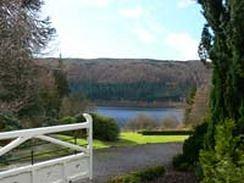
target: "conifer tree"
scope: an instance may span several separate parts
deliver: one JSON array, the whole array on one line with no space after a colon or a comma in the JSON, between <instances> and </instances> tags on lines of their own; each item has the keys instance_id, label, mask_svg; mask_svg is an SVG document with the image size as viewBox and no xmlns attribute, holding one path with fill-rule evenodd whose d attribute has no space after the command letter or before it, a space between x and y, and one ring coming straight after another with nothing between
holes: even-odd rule
<instances>
[{"instance_id":1,"label":"conifer tree","mask_svg":"<svg viewBox=\"0 0 244 183\"><path fill-rule=\"evenodd\" d=\"M213 71L212 80L213 88L212 88L210 104L212 116L207 135L207 147L212 148L214 147L214 133L216 124L221 123L227 119L233 119L236 123L238 133L243 133L244 115L244 41L244 0L198 0L198 1L202 7L202 12L208 23L204 26L201 43L199 47L199 55L203 61L210 59L212 63Z\"/></svg>"}]
</instances>

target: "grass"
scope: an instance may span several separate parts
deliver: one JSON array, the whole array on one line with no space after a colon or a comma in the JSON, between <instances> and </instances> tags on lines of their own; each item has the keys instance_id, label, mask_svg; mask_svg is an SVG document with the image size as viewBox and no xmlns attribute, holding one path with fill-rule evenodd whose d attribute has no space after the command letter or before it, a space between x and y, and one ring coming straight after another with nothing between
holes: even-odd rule
<instances>
[{"instance_id":1,"label":"grass","mask_svg":"<svg viewBox=\"0 0 244 183\"><path fill-rule=\"evenodd\" d=\"M178 142L182 142L189 137L186 135L143 135L138 133L128 132L122 132L118 141L114 142L107 142L94 139L93 144L94 149L101 149L113 147L125 147L139 145L143 144L158 143ZM56 145L44 145L41 150L35 151L35 158L36 160L49 159L53 157L61 156L70 152L67 150L60 150L60 146L56 147ZM19 159L30 162L31 158L31 157L22 158L31 154L29 149L28 151L23 150L12 156L11 157L10 159L14 160L19 161ZM57 139L58 138L65 141L69 141L74 143L74 138L70 136L66 135L55 135ZM77 139L77 144L82 145L86 145L87 141L84 139ZM1 163L1 160L0 162L0 167L5 165L5 163Z\"/></svg>"},{"instance_id":2,"label":"grass","mask_svg":"<svg viewBox=\"0 0 244 183\"><path fill-rule=\"evenodd\" d=\"M178 142L182 142L188 138L188 136L186 135L159 135L145 136L141 134L137 133L129 132L122 132L118 141L114 142L107 142L94 139L93 144L94 149L98 149L114 147L122 147L138 145L154 143L161 143ZM80 145L84 145L86 144L86 140L84 139L77 139L77 143ZM63 140L69 140L70 138L70 136L60 135L57 137ZM71 141L74 142L73 138Z\"/></svg>"}]
</instances>

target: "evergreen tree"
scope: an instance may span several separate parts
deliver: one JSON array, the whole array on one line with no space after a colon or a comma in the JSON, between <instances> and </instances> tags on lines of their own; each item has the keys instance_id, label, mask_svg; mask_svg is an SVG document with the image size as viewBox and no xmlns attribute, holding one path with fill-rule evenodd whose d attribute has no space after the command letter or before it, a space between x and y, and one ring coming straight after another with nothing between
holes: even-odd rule
<instances>
[{"instance_id":1,"label":"evergreen tree","mask_svg":"<svg viewBox=\"0 0 244 183\"><path fill-rule=\"evenodd\" d=\"M51 116L54 117L58 117L61 109L62 103L64 98L69 96L70 91L69 89L69 85L66 72L65 73L63 62L61 56L60 57L59 61L58 66L53 72L53 74L55 82L56 94L52 100L55 107L54 108L56 111L56 116Z\"/></svg>"},{"instance_id":2,"label":"evergreen tree","mask_svg":"<svg viewBox=\"0 0 244 183\"><path fill-rule=\"evenodd\" d=\"M69 85L66 72L65 73L63 62L61 57L60 55L58 66L58 68L54 70L55 85L56 85L59 97L62 98L69 95L70 91L69 89Z\"/></svg>"},{"instance_id":3,"label":"evergreen tree","mask_svg":"<svg viewBox=\"0 0 244 183\"><path fill-rule=\"evenodd\" d=\"M210 108L211 106L212 119L209 125L207 136L206 144L209 149L213 148L215 144L214 136L216 124L221 123L226 119L230 118L234 120L237 124L238 133L243 133L243 127L244 121L243 122L244 111L243 109L244 103L244 40L243 33L244 35L244 0L198 0L202 7L204 16L209 24L204 26L201 43L199 47L199 54L202 60L205 61L209 58L212 62L213 71L212 82L213 86L211 94L211 101Z\"/></svg>"}]
</instances>

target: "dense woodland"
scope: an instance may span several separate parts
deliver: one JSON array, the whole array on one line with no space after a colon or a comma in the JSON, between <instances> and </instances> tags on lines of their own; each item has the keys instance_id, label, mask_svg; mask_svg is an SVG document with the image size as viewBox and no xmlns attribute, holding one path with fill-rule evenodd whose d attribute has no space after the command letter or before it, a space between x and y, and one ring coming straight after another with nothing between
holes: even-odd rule
<instances>
[{"instance_id":1,"label":"dense woodland","mask_svg":"<svg viewBox=\"0 0 244 183\"><path fill-rule=\"evenodd\" d=\"M190 61L186 62L174 61L166 61L143 59L95 59L91 60L77 59L62 59L68 77L71 93L83 93L89 99L93 101L105 100L118 101L126 101L163 102L168 101L183 102L190 91L192 87L200 87L204 85L208 82L210 74L210 70L205 67L201 62ZM40 64L47 65L56 68L57 64L57 59L44 59L36 61Z\"/></svg>"}]
</instances>

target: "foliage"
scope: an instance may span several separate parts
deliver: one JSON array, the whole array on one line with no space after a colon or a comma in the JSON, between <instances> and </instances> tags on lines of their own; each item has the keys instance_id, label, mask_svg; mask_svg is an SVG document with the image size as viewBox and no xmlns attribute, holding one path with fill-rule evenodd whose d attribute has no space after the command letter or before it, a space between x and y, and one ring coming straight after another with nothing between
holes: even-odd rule
<instances>
[{"instance_id":1,"label":"foliage","mask_svg":"<svg viewBox=\"0 0 244 183\"><path fill-rule=\"evenodd\" d=\"M58 94L56 89L54 85L50 90L44 87L40 90L39 94L40 98L40 102L38 104L42 107L43 115L46 116L54 118L57 118L59 113L59 109L61 104L62 99L58 97Z\"/></svg>"},{"instance_id":2,"label":"foliage","mask_svg":"<svg viewBox=\"0 0 244 183\"><path fill-rule=\"evenodd\" d=\"M113 118L108 117L93 113L92 115L91 113L93 120L93 138L104 141L117 141L119 137L120 131L119 127L116 122ZM72 117L73 116L69 116L63 117L60 121L64 124L70 124L75 123L84 122L85 120L82 114L77 114L76 116Z\"/></svg>"},{"instance_id":3,"label":"foliage","mask_svg":"<svg viewBox=\"0 0 244 183\"><path fill-rule=\"evenodd\" d=\"M34 55L40 53L41 49L45 48L55 31L50 25L49 19L42 19L39 13L43 2L42 0L30 1L6 0L2 0L0 4L0 79L0 111L7 111L23 115L23 112L30 110L36 109L36 103L38 100L38 88L36 78L36 69L32 61Z\"/></svg>"},{"instance_id":4,"label":"foliage","mask_svg":"<svg viewBox=\"0 0 244 183\"><path fill-rule=\"evenodd\" d=\"M88 83L88 82L77 83L77 81L71 81L71 89L75 92L81 92L85 94L89 99L94 100L110 100L119 101L123 100L136 101L144 101L148 102L159 101L169 101L169 100L177 102L181 101L182 98L188 89L188 85L184 83L177 85L173 86L163 83L138 82L134 83L100 83L92 82Z\"/></svg>"},{"instance_id":5,"label":"foliage","mask_svg":"<svg viewBox=\"0 0 244 183\"><path fill-rule=\"evenodd\" d=\"M58 97L62 98L69 95L70 92L69 87L67 76L66 72L65 74L63 63L61 58L60 58L58 67L53 71L55 80L55 84L57 88Z\"/></svg>"},{"instance_id":6,"label":"foliage","mask_svg":"<svg viewBox=\"0 0 244 183\"><path fill-rule=\"evenodd\" d=\"M157 122L148 116L144 114L140 114L134 118L129 120L126 125L125 128L125 129L134 131L145 130L152 130L156 128L157 126L158 128L158 126Z\"/></svg>"},{"instance_id":7,"label":"foliage","mask_svg":"<svg viewBox=\"0 0 244 183\"><path fill-rule=\"evenodd\" d=\"M186 103L190 105L192 105L194 102L194 98L196 94L197 90L197 88L198 87L194 86L190 89L190 91L187 96L186 99Z\"/></svg>"},{"instance_id":8,"label":"foliage","mask_svg":"<svg viewBox=\"0 0 244 183\"><path fill-rule=\"evenodd\" d=\"M226 1L224 0L198 0L202 7L204 16L209 24L204 26L201 43L199 48L199 52L202 60L206 61L209 58L212 62L213 71L212 80L213 87L211 94L211 107L212 119L209 125L206 141L207 148L213 149L215 145L214 133L216 124L221 123L226 119L233 119L237 124L244 115L244 110L240 110L244 104L244 63L243 65L244 49L243 45L244 41L243 33L244 31L244 24L243 20L244 14L244 0L237 1L233 0ZM239 127L238 134L243 133Z\"/></svg>"},{"instance_id":9,"label":"foliage","mask_svg":"<svg viewBox=\"0 0 244 183\"><path fill-rule=\"evenodd\" d=\"M44 116L46 116L57 119L60 115L60 111L62 107L62 103L65 96L66 98L69 94L69 88L66 73L64 72L62 62L60 61L58 66L56 69L52 70L52 72L50 80L54 80L50 82L51 87L52 88L43 86L40 92L41 101L40 105L42 105L43 106Z\"/></svg>"},{"instance_id":10,"label":"foliage","mask_svg":"<svg viewBox=\"0 0 244 183\"><path fill-rule=\"evenodd\" d=\"M152 181L158 178L163 176L165 173L165 168L162 166L158 166L156 167L148 168L144 170L136 172L131 173L123 176L117 177L108 182L113 183L139 183L143 182Z\"/></svg>"},{"instance_id":11,"label":"foliage","mask_svg":"<svg viewBox=\"0 0 244 183\"><path fill-rule=\"evenodd\" d=\"M191 100L187 102L185 109L184 120L184 126L185 126L189 128L193 128L202 123L204 119L208 114L210 109L209 108L209 98L210 88L210 84L206 83L206 84L198 88L197 89L195 95L189 98L193 98Z\"/></svg>"},{"instance_id":12,"label":"foliage","mask_svg":"<svg viewBox=\"0 0 244 183\"><path fill-rule=\"evenodd\" d=\"M119 127L115 120L112 118L99 115L100 114L92 114L93 122L93 137L96 139L107 141L114 141L118 140L120 131Z\"/></svg>"},{"instance_id":13,"label":"foliage","mask_svg":"<svg viewBox=\"0 0 244 183\"><path fill-rule=\"evenodd\" d=\"M191 170L193 169L193 165L189 163L186 157L184 156L186 155L181 154L177 154L177 155L173 157L172 163L174 168L179 171L186 171Z\"/></svg>"},{"instance_id":14,"label":"foliage","mask_svg":"<svg viewBox=\"0 0 244 183\"><path fill-rule=\"evenodd\" d=\"M186 96L191 86L201 86L205 81L210 72L205 68L203 67L201 63L189 61L190 62L178 62L143 59L123 59L123 62L119 59L95 59L91 60L81 59L83 60L75 59L67 59L63 61L68 65L67 70L68 75L70 75L69 80L71 92L81 92L93 101L109 100L110 101L131 101L154 102L182 101ZM45 59L44 63L50 63L53 61Z\"/></svg>"},{"instance_id":15,"label":"foliage","mask_svg":"<svg viewBox=\"0 0 244 183\"><path fill-rule=\"evenodd\" d=\"M38 127L43 126L41 127L46 127L51 126L60 125L60 121L55 118L49 117L43 117L42 122L41 120L41 125L38 125ZM36 118L35 116L35 118L34 121ZM32 121L33 123L33 120Z\"/></svg>"},{"instance_id":16,"label":"foliage","mask_svg":"<svg viewBox=\"0 0 244 183\"><path fill-rule=\"evenodd\" d=\"M159 127L161 129L175 129L179 127L180 123L176 117L174 116L170 116L165 118L160 122Z\"/></svg>"},{"instance_id":17,"label":"foliage","mask_svg":"<svg viewBox=\"0 0 244 183\"><path fill-rule=\"evenodd\" d=\"M22 126L20 122L13 114L9 113L0 113L0 133L3 132L8 131L17 130L22 128ZM0 143L0 147L5 145L9 143L10 142L8 138L7 140L1 140ZM11 157L10 155L6 155L4 156L0 156L0 162L5 160L7 158Z\"/></svg>"},{"instance_id":18,"label":"foliage","mask_svg":"<svg viewBox=\"0 0 244 183\"><path fill-rule=\"evenodd\" d=\"M182 155L178 155L174 158L173 163L174 167L177 169L181 170L186 168L186 169L194 166L199 160L199 153L200 151L203 147L204 137L207 131L208 125L207 121L206 123L205 121L204 123L196 127L192 135L186 140L185 141L183 145L183 153Z\"/></svg>"},{"instance_id":19,"label":"foliage","mask_svg":"<svg viewBox=\"0 0 244 183\"><path fill-rule=\"evenodd\" d=\"M85 97L85 96L80 93L71 93L70 95L63 98L62 105L60 111L60 116L66 116L70 115L72 116L78 114L88 108L89 102Z\"/></svg>"},{"instance_id":20,"label":"foliage","mask_svg":"<svg viewBox=\"0 0 244 183\"><path fill-rule=\"evenodd\" d=\"M240 137L234 136L232 134L235 124L232 120L227 120L222 124L217 125L216 129L215 140L216 144L213 150L202 150L200 154L200 162L202 167L203 173L203 183L216 183L225 182L238 183L243 182L244 178L244 149L243 138L241 143Z\"/></svg>"},{"instance_id":21,"label":"foliage","mask_svg":"<svg viewBox=\"0 0 244 183\"><path fill-rule=\"evenodd\" d=\"M208 126L208 129L205 140L205 147L200 156L200 162L203 172L203 182L243 182L244 176L243 159L243 142L239 142L239 135L244 133L243 129L244 103L244 66L243 62L244 54L244 46L243 48L244 39L243 35L244 31L244 24L243 20L244 16L244 0L234 1L236 0L198 0L202 7L203 11L202 11L207 21L202 33L202 39L199 48L199 54L202 61L211 60L213 69L212 80L212 88L210 104L212 118Z\"/></svg>"},{"instance_id":22,"label":"foliage","mask_svg":"<svg viewBox=\"0 0 244 183\"><path fill-rule=\"evenodd\" d=\"M77 123L77 119L74 117L70 116L66 116L62 118L61 117L60 122L63 124L70 124Z\"/></svg>"},{"instance_id":23,"label":"foliage","mask_svg":"<svg viewBox=\"0 0 244 183\"><path fill-rule=\"evenodd\" d=\"M193 131L189 130L167 130L161 131L163 130L157 131L147 131L143 130L145 131L140 131L139 133L146 136L149 135L160 135L158 136L163 135L190 135L194 132Z\"/></svg>"},{"instance_id":24,"label":"foliage","mask_svg":"<svg viewBox=\"0 0 244 183\"><path fill-rule=\"evenodd\" d=\"M13 114L9 113L0 113L0 131L6 131L17 130L22 128L21 123Z\"/></svg>"}]
</instances>

